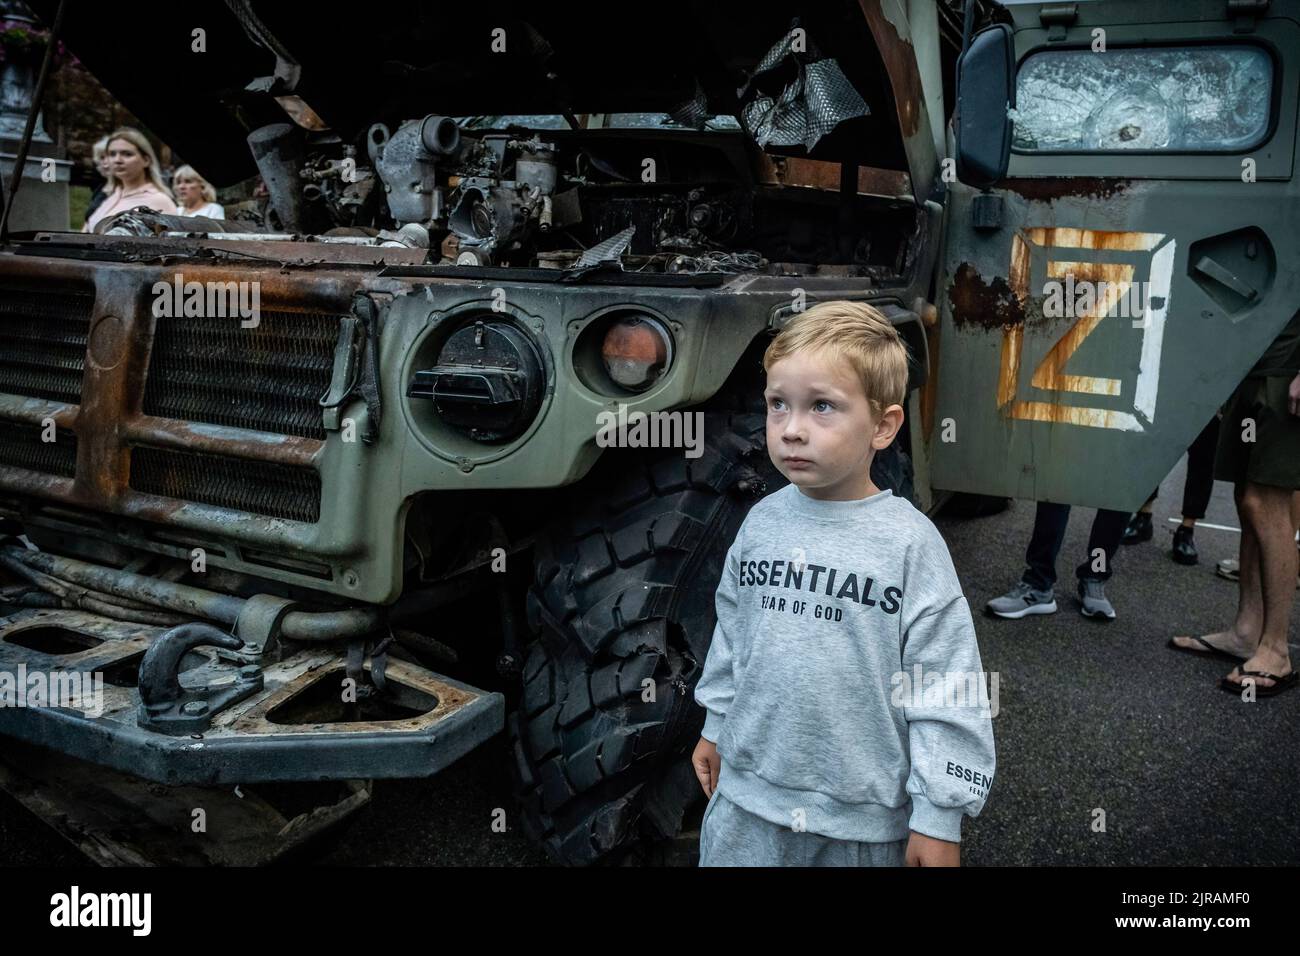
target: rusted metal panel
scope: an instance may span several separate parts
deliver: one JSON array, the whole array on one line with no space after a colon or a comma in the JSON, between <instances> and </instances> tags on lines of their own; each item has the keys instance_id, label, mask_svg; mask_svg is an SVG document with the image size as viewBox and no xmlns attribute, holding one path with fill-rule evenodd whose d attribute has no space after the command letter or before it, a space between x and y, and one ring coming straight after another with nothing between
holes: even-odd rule
<instances>
[{"instance_id":1,"label":"rusted metal panel","mask_svg":"<svg viewBox=\"0 0 1300 956\"><path fill-rule=\"evenodd\" d=\"M30 672L102 674L98 701L78 701L90 713L53 707L0 707L0 733L43 745L92 762L159 782L202 784L430 776L502 729L505 703L501 695L483 691L403 660L389 660L385 677L392 692L376 698L381 717L334 713L343 707L339 682L345 674L343 652L315 645L262 666L263 689L214 716L211 726L198 736L171 737L138 727L140 696L132 668L165 628L114 621L82 611L31 609L0 617L0 668L9 673ZM198 660L186 669L190 680L211 681L241 665L221 660L211 649L196 648ZM312 706L318 706L333 719L312 719Z\"/></svg>"},{"instance_id":2,"label":"rusted metal panel","mask_svg":"<svg viewBox=\"0 0 1300 956\"><path fill-rule=\"evenodd\" d=\"M860 6L886 70L893 94L893 105L904 141L913 194L917 203L924 203L930 196L938 170L938 156L907 15L901 3L896 0L860 0Z\"/></svg>"},{"instance_id":3,"label":"rusted metal panel","mask_svg":"<svg viewBox=\"0 0 1300 956\"><path fill-rule=\"evenodd\" d=\"M955 188L946 261L947 290L942 297L941 353L944 360L936 419L955 424L956 441L931 441L935 487L1134 510L1166 473L1295 310L1300 284L1292 261L1300 248L1296 227L1276 222L1275 210L1295 201L1293 184L1178 183L1127 191L1100 206L1081 195L1044 201L1007 194L1008 226L993 235L978 235L960 223L971 194ZM1227 234L1270 222L1270 240L1280 264L1259 304L1233 313L1214 300L1189 268L1188 251L1204 237ZM1096 290L1095 298L1072 300L1065 315L1045 308L1052 284ZM1200 213L1205 207L1220 210L1213 222ZM1140 315L1129 314L1133 301L1145 303Z\"/></svg>"},{"instance_id":4,"label":"rusted metal panel","mask_svg":"<svg viewBox=\"0 0 1300 956\"><path fill-rule=\"evenodd\" d=\"M1300 226L1289 212L1300 198L1292 169L1300 88L1281 81L1293 67L1286 54L1277 63L1273 120L1267 141L1243 151L1089 150L1012 150L1007 178L981 200L1001 213L974 229L975 191L959 183L949 186L948 227L939 278L942 362L936 419L955 425L955 440L932 440L933 480L938 488L1135 510L1173 465L1292 315L1300 298ZM1222 6L1196 0L1201 13L1189 17L1183 6L1118 2L1078 4L1077 18L1051 41L1034 5L1011 6L1018 64L1053 49L1086 48L1100 27L1112 46L1195 45L1245 38ZM1250 39L1293 52L1300 32L1289 11L1252 22ZM1196 267L1208 249L1225 274L1249 273L1251 295L1235 298ZM1088 290L1077 299L1064 288ZM1078 104L1061 102L1062 116Z\"/></svg>"},{"instance_id":5,"label":"rusted metal panel","mask_svg":"<svg viewBox=\"0 0 1300 956\"><path fill-rule=\"evenodd\" d=\"M840 163L796 157L779 157L764 152L757 156L759 181L767 184L789 186L800 186L838 193L841 183ZM907 173L893 170L859 167L857 175L857 191L861 194L888 196L900 196L911 192Z\"/></svg>"}]
</instances>

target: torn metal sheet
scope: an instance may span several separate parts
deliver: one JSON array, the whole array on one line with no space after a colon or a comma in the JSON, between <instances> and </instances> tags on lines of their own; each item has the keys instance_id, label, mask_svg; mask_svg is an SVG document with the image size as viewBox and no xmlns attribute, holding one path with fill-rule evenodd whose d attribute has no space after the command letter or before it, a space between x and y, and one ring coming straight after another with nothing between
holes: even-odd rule
<instances>
[{"instance_id":1,"label":"torn metal sheet","mask_svg":"<svg viewBox=\"0 0 1300 956\"><path fill-rule=\"evenodd\" d=\"M803 30L795 26L769 50L739 94L742 101L751 98L742 109L740 119L746 130L759 146L803 146L810 151L817 142L846 120L871 114L869 107L833 58L820 58ZM775 77L788 75L792 68L796 78L777 91L769 87Z\"/></svg>"},{"instance_id":2,"label":"torn metal sheet","mask_svg":"<svg viewBox=\"0 0 1300 956\"><path fill-rule=\"evenodd\" d=\"M602 264L619 262L622 256L630 246L635 232L635 226L631 226L584 251L574 268L578 270L592 268Z\"/></svg>"}]
</instances>

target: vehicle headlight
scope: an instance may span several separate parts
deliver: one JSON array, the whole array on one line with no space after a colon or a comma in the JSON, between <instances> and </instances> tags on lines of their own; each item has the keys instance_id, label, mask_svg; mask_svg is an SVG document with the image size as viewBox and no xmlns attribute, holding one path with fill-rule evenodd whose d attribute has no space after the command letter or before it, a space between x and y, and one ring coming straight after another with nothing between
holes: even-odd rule
<instances>
[{"instance_id":1,"label":"vehicle headlight","mask_svg":"<svg viewBox=\"0 0 1300 956\"><path fill-rule=\"evenodd\" d=\"M611 325L606 332L601 347L601 356L606 372L615 384L633 391L644 391L666 374L673 360L672 338L662 322L648 315L636 313L628 313Z\"/></svg>"}]
</instances>

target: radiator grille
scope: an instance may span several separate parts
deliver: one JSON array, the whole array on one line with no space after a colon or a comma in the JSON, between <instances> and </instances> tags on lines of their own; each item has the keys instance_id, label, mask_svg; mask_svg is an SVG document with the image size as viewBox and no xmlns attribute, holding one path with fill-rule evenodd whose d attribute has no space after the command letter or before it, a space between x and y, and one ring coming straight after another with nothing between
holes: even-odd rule
<instances>
[{"instance_id":1,"label":"radiator grille","mask_svg":"<svg viewBox=\"0 0 1300 956\"><path fill-rule=\"evenodd\" d=\"M213 505L265 516L315 523L320 517L321 489L320 475L313 469L293 467L276 463L250 461L200 453L135 446L131 452L130 487L137 491L158 496Z\"/></svg>"},{"instance_id":2,"label":"radiator grille","mask_svg":"<svg viewBox=\"0 0 1300 956\"><path fill-rule=\"evenodd\" d=\"M143 405L145 414L324 440L325 436L319 399L328 388L341 317L332 314L262 310L256 328L242 328L240 318L159 317L157 323Z\"/></svg>"},{"instance_id":3,"label":"radiator grille","mask_svg":"<svg viewBox=\"0 0 1300 956\"><path fill-rule=\"evenodd\" d=\"M57 429L54 442L43 442L41 438L43 430L40 425L0 421L0 465L70 478L75 476L77 443L75 434L66 429Z\"/></svg>"},{"instance_id":4,"label":"radiator grille","mask_svg":"<svg viewBox=\"0 0 1300 956\"><path fill-rule=\"evenodd\" d=\"M85 289L17 284L10 281L0 284L0 392L76 404L80 402L85 351L94 298L93 292Z\"/></svg>"}]
</instances>

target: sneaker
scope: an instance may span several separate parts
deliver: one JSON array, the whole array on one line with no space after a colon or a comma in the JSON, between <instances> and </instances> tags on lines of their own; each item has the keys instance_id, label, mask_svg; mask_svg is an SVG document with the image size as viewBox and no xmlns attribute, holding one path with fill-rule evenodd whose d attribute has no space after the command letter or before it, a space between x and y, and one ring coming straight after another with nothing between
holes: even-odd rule
<instances>
[{"instance_id":1,"label":"sneaker","mask_svg":"<svg viewBox=\"0 0 1300 956\"><path fill-rule=\"evenodd\" d=\"M1153 523L1151 513L1137 512L1131 518L1121 538L1121 544L1131 545L1151 540L1153 536Z\"/></svg>"},{"instance_id":2,"label":"sneaker","mask_svg":"<svg viewBox=\"0 0 1300 956\"><path fill-rule=\"evenodd\" d=\"M1022 580L1004 595L989 601L986 605L986 612L1006 619L1019 619L1029 615L1039 615L1056 613L1057 607L1052 590L1041 591L1033 588Z\"/></svg>"},{"instance_id":3,"label":"sneaker","mask_svg":"<svg viewBox=\"0 0 1300 956\"><path fill-rule=\"evenodd\" d=\"M1103 581L1093 578L1084 578L1079 580L1078 589L1078 594L1082 603L1081 612L1084 616L1091 618L1096 617L1112 620L1117 616L1113 607L1105 596Z\"/></svg>"},{"instance_id":4,"label":"sneaker","mask_svg":"<svg viewBox=\"0 0 1300 956\"><path fill-rule=\"evenodd\" d=\"M1238 559L1222 559L1216 563L1216 575L1232 581L1238 581L1240 576L1239 563Z\"/></svg>"},{"instance_id":5,"label":"sneaker","mask_svg":"<svg viewBox=\"0 0 1300 956\"><path fill-rule=\"evenodd\" d=\"M1171 555L1175 562L1185 565L1196 565L1199 560L1199 554L1194 542L1193 528L1180 526L1174 533Z\"/></svg>"},{"instance_id":6,"label":"sneaker","mask_svg":"<svg viewBox=\"0 0 1300 956\"><path fill-rule=\"evenodd\" d=\"M1235 582L1239 580L1240 575L1239 562L1237 559L1223 559L1216 563L1216 574L1219 576ZM1297 589L1300 589L1300 576L1297 576Z\"/></svg>"}]
</instances>

